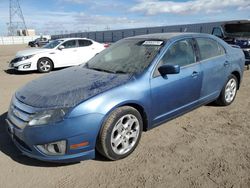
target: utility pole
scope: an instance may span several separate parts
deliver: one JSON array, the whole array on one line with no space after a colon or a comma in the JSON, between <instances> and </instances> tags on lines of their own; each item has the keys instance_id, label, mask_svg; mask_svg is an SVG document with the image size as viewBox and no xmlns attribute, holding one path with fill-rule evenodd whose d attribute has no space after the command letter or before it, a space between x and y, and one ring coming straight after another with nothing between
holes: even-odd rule
<instances>
[{"instance_id":1,"label":"utility pole","mask_svg":"<svg viewBox=\"0 0 250 188\"><path fill-rule=\"evenodd\" d=\"M9 0L9 23L8 34L9 36L13 36L17 34L17 30L20 29L28 31L27 30L27 29L23 14L19 3L19 0Z\"/></svg>"}]
</instances>

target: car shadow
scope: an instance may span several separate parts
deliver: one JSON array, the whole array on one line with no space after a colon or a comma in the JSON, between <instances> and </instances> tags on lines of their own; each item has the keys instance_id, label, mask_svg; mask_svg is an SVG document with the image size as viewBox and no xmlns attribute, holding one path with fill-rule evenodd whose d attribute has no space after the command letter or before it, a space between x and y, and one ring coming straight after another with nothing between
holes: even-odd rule
<instances>
[{"instance_id":1,"label":"car shadow","mask_svg":"<svg viewBox=\"0 0 250 188\"><path fill-rule=\"evenodd\" d=\"M96 155L94 159L93 160L97 161L108 162L112 162L112 161L106 158L102 155L96 150L95 155Z\"/></svg>"},{"instance_id":2,"label":"car shadow","mask_svg":"<svg viewBox=\"0 0 250 188\"><path fill-rule=\"evenodd\" d=\"M8 69L3 71L6 72L4 73L11 75L22 75L37 74L44 74L44 75L47 73L41 73L37 71L18 71L14 69ZM63 69L67 68L69 67L64 67L62 68L56 68L51 71L52 72L54 72L59 71Z\"/></svg>"},{"instance_id":3,"label":"car shadow","mask_svg":"<svg viewBox=\"0 0 250 188\"><path fill-rule=\"evenodd\" d=\"M25 75L35 73L39 73L36 71L28 71L22 72L24 71L18 71L14 69L8 69L3 71L6 73L12 75Z\"/></svg>"},{"instance_id":4,"label":"car shadow","mask_svg":"<svg viewBox=\"0 0 250 188\"><path fill-rule=\"evenodd\" d=\"M12 141L7 131L7 124L5 121L7 114L8 113L3 113L0 117L0 151L4 154L8 156L15 161L21 164L29 166L42 167L55 167L71 165L77 164L79 163L53 163L45 162L30 158L22 154L16 147Z\"/></svg>"}]
</instances>

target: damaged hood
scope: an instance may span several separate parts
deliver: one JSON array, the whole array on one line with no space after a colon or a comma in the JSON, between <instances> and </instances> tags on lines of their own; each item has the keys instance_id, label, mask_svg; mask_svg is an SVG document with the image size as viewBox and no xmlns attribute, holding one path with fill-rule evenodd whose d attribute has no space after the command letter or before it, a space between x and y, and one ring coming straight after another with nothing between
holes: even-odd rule
<instances>
[{"instance_id":1,"label":"damaged hood","mask_svg":"<svg viewBox=\"0 0 250 188\"><path fill-rule=\"evenodd\" d=\"M123 74L114 74L103 72L98 71L77 66L77 67L68 68L61 71L55 72L32 81L27 84L16 92L16 98L20 101L26 104L34 107L43 108L53 108L68 107L72 107L96 95L123 84L130 80L131 75Z\"/></svg>"}]
</instances>

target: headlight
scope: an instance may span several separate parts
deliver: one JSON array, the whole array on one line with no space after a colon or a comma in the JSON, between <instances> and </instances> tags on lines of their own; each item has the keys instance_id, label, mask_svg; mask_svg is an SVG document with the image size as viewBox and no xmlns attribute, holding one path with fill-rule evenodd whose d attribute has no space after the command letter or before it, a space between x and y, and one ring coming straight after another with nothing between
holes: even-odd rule
<instances>
[{"instance_id":1,"label":"headlight","mask_svg":"<svg viewBox=\"0 0 250 188\"><path fill-rule=\"evenodd\" d=\"M65 115L69 110L69 108L62 108L60 109L48 110L36 113L37 114L34 114L28 124L30 126L38 125L49 124L57 122L62 121Z\"/></svg>"},{"instance_id":2,"label":"headlight","mask_svg":"<svg viewBox=\"0 0 250 188\"><path fill-rule=\"evenodd\" d=\"M248 40L248 45L250 45L250 40Z\"/></svg>"},{"instance_id":3,"label":"headlight","mask_svg":"<svg viewBox=\"0 0 250 188\"><path fill-rule=\"evenodd\" d=\"M23 61L29 59L35 55L30 55L28 56L24 56L20 58L20 61Z\"/></svg>"}]
</instances>

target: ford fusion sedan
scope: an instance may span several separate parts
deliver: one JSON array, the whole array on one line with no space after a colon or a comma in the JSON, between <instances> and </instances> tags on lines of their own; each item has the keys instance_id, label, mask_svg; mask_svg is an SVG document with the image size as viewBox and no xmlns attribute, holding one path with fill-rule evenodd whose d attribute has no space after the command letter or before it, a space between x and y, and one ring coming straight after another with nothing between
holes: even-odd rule
<instances>
[{"instance_id":1,"label":"ford fusion sedan","mask_svg":"<svg viewBox=\"0 0 250 188\"><path fill-rule=\"evenodd\" d=\"M9 132L16 146L27 156L41 160L56 162L71 162L94 158L97 150L111 161L121 159L132 153L138 144L143 131L149 130L165 122L193 109L213 101L220 105L226 106L231 104L234 100L242 79L245 60L242 50L230 46L222 40L214 36L206 34L178 33L167 33L145 35L128 38L121 40L94 57L86 64L55 72L32 81L17 91L13 97L9 109L7 119Z\"/></svg>"},{"instance_id":2,"label":"ford fusion sedan","mask_svg":"<svg viewBox=\"0 0 250 188\"><path fill-rule=\"evenodd\" d=\"M10 63L10 68L20 71L30 71L37 70L42 73L49 72L55 68L71 66L77 65L85 63L98 53L105 49L105 46L90 39L82 38L67 38L65 39L60 39L52 41L46 45L42 48L36 49L31 49L18 52L15 57Z\"/></svg>"}]
</instances>

